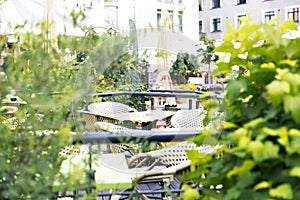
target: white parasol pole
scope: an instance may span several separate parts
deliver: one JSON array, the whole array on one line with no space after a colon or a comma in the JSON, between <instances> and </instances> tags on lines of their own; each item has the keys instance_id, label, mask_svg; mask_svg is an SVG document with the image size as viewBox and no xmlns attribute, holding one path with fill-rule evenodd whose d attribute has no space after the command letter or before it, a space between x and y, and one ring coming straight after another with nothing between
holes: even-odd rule
<instances>
[{"instance_id":1,"label":"white parasol pole","mask_svg":"<svg viewBox=\"0 0 300 200\"><path fill-rule=\"evenodd\" d=\"M57 36L55 18L54 13L54 9L53 0L47 0L46 3L45 9L45 13L44 18L45 16L46 30L45 35L46 41L44 45L45 45L45 49L48 53L51 49L52 48L56 50L58 49L57 42Z\"/></svg>"},{"instance_id":2,"label":"white parasol pole","mask_svg":"<svg viewBox=\"0 0 300 200\"><path fill-rule=\"evenodd\" d=\"M167 34L172 30L172 22L171 22L169 14L167 10L163 10L161 18L159 22L159 26L160 30L159 31L160 35L158 43L158 52L157 63L158 73L156 83L156 89L172 89L173 87L171 77L169 73L169 69L168 54L167 50L169 49L167 45L170 45L171 38L170 37L171 34Z\"/></svg>"}]
</instances>

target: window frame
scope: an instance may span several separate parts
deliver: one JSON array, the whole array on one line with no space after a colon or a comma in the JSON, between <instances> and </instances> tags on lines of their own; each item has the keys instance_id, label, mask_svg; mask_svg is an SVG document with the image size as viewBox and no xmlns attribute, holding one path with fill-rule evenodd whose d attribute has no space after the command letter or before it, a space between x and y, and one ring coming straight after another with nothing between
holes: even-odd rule
<instances>
[{"instance_id":1,"label":"window frame","mask_svg":"<svg viewBox=\"0 0 300 200\"><path fill-rule=\"evenodd\" d=\"M213 8L214 3L212 2L215 0L210 0L209 4L210 2L210 9L215 9L223 7L222 6L222 0L218 0L219 2L219 7L214 6Z\"/></svg>"},{"instance_id":2,"label":"window frame","mask_svg":"<svg viewBox=\"0 0 300 200\"><path fill-rule=\"evenodd\" d=\"M167 10L168 14L169 14L169 18L171 22L171 30L174 31L174 10Z\"/></svg>"},{"instance_id":3,"label":"window frame","mask_svg":"<svg viewBox=\"0 0 300 200\"><path fill-rule=\"evenodd\" d=\"M204 18L200 18L198 21L198 27L199 35L202 33L204 33ZM200 20L202 23L202 29L200 33L200 30Z\"/></svg>"},{"instance_id":4,"label":"window frame","mask_svg":"<svg viewBox=\"0 0 300 200\"><path fill-rule=\"evenodd\" d=\"M162 9L157 9L156 14L157 21L157 25L158 27L162 16ZM159 18L159 16L160 16L160 17Z\"/></svg>"},{"instance_id":5,"label":"window frame","mask_svg":"<svg viewBox=\"0 0 300 200\"><path fill-rule=\"evenodd\" d=\"M240 0L235 0L235 5L243 5L248 4L248 0L245 0L245 3L242 3L238 2L242 0Z\"/></svg>"},{"instance_id":6,"label":"window frame","mask_svg":"<svg viewBox=\"0 0 300 200\"><path fill-rule=\"evenodd\" d=\"M213 33L218 32L222 32L223 30L223 23L222 16L214 16L210 18L210 32ZM214 30L215 25L214 27L214 21L215 19L219 19L220 20L219 25L220 23L219 27L220 25L220 30Z\"/></svg>"},{"instance_id":7,"label":"window frame","mask_svg":"<svg viewBox=\"0 0 300 200\"><path fill-rule=\"evenodd\" d=\"M198 11L203 11L204 0L199 0L198 3L199 1L198 7ZM201 10L199 9L200 7L201 5Z\"/></svg>"},{"instance_id":8,"label":"window frame","mask_svg":"<svg viewBox=\"0 0 300 200\"><path fill-rule=\"evenodd\" d=\"M285 20L291 20L287 17L289 17L289 13L288 10L291 9L298 8L298 18L296 22L294 19L290 19L292 20L296 23L299 23L300 21L300 5L295 5L293 6L289 6L285 7ZM294 16L294 13L293 14Z\"/></svg>"},{"instance_id":9,"label":"window frame","mask_svg":"<svg viewBox=\"0 0 300 200\"><path fill-rule=\"evenodd\" d=\"M179 11L178 12L178 32L183 32L183 11L181 10Z\"/></svg>"},{"instance_id":10,"label":"window frame","mask_svg":"<svg viewBox=\"0 0 300 200\"><path fill-rule=\"evenodd\" d=\"M238 29L240 27L239 18L245 16L247 19L248 17L248 13L236 13L235 16L235 23L234 21L235 25L235 29Z\"/></svg>"},{"instance_id":11,"label":"window frame","mask_svg":"<svg viewBox=\"0 0 300 200\"><path fill-rule=\"evenodd\" d=\"M105 22L116 28L120 27L119 26L119 7L114 5L104 5L104 18ZM113 10L115 12L113 13L115 16L110 15L110 13L111 15ZM117 24L113 24L114 20L113 17L115 17L115 23Z\"/></svg>"},{"instance_id":12,"label":"window frame","mask_svg":"<svg viewBox=\"0 0 300 200\"><path fill-rule=\"evenodd\" d=\"M270 12L274 12L274 16L272 17L276 18L278 15L278 10L275 8L270 9L262 10L262 23L266 23L272 20L273 18L268 21L266 21L266 13ZM278 22L275 22L275 26L277 23Z\"/></svg>"}]
</instances>

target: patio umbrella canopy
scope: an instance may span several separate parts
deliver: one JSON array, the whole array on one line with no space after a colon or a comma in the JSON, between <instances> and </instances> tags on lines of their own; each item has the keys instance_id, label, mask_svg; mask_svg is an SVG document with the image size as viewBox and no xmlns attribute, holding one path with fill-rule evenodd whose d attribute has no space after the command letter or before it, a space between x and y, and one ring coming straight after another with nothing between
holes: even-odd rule
<instances>
[{"instance_id":1,"label":"patio umbrella canopy","mask_svg":"<svg viewBox=\"0 0 300 200\"><path fill-rule=\"evenodd\" d=\"M34 33L38 34L42 31L35 27L36 24L41 22L44 20L50 20L55 27L52 27L51 34L60 34L78 36L84 36L85 33L78 27L73 25L73 20L70 14L73 11L78 12L82 8L87 7L91 8L84 10L86 18L81 21L79 25L82 26L105 27L108 29L109 25L103 22L103 17L98 9L102 9L100 0L96 1L94 0L92 6L86 1L72 0L73 1L55 0L10 0L3 2L0 6L0 34L10 34L15 33L15 29L14 29L16 25L25 25L21 32L33 31Z\"/></svg>"}]
</instances>

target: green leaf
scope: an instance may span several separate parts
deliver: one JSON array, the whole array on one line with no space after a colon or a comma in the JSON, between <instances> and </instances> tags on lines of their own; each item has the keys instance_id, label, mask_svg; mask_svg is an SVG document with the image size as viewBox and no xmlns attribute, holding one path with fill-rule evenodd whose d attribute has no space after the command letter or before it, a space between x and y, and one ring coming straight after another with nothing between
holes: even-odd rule
<instances>
[{"instance_id":1,"label":"green leaf","mask_svg":"<svg viewBox=\"0 0 300 200\"><path fill-rule=\"evenodd\" d=\"M293 60L283 60L278 63L280 66L281 67L289 66L290 67L295 68L297 66L297 62Z\"/></svg>"},{"instance_id":2,"label":"green leaf","mask_svg":"<svg viewBox=\"0 0 300 200\"><path fill-rule=\"evenodd\" d=\"M270 141L266 141L264 145L263 155L262 156L264 159L277 158L279 157L279 146L274 144Z\"/></svg>"},{"instance_id":3,"label":"green leaf","mask_svg":"<svg viewBox=\"0 0 300 200\"><path fill-rule=\"evenodd\" d=\"M266 181L263 181L259 183L254 186L254 190L264 189L267 188L271 187L272 184L271 183Z\"/></svg>"},{"instance_id":4,"label":"green leaf","mask_svg":"<svg viewBox=\"0 0 300 200\"><path fill-rule=\"evenodd\" d=\"M228 40L226 41L225 41L219 46L214 49L214 52L232 52L230 51L234 50L234 43L233 45L232 40Z\"/></svg>"},{"instance_id":5,"label":"green leaf","mask_svg":"<svg viewBox=\"0 0 300 200\"><path fill-rule=\"evenodd\" d=\"M267 87L267 92L269 96L270 102L271 102L273 106L278 106L282 101L284 95L289 93L290 91L290 87L288 83L283 81L273 80Z\"/></svg>"},{"instance_id":6,"label":"green leaf","mask_svg":"<svg viewBox=\"0 0 300 200\"><path fill-rule=\"evenodd\" d=\"M239 95L243 92L247 90L247 84L245 79L240 79L238 80L234 80L229 82L227 88L228 94L227 92L228 99L232 102L233 102L238 99Z\"/></svg>"},{"instance_id":7,"label":"green leaf","mask_svg":"<svg viewBox=\"0 0 300 200\"><path fill-rule=\"evenodd\" d=\"M255 162L254 162L251 160L245 160L242 165L243 166L235 167L227 173L227 177L230 178L234 175L237 175L242 174L248 172L255 166Z\"/></svg>"},{"instance_id":8,"label":"green leaf","mask_svg":"<svg viewBox=\"0 0 300 200\"><path fill-rule=\"evenodd\" d=\"M272 80L273 82L276 73L275 69L269 68L256 68L253 70L251 70L251 75L250 79L255 82L261 84L269 84Z\"/></svg>"},{"instance_id":9,"label":"green leaf","mask_svg":"<svg viewBox=\"0 0 300 200\"><path fill-rule=\"evenodd\" d=\"M282 80L283 80L289 83L290 85L292 95L293 94L298 94L300 85L300 75L298 74L287 73L283 78Z\"/></svg>"},{"instance_id":10,"label":"green leaf","mask_svg":"<svg viewBox=\"0 0 300 200\"><path fill-rule=\"evenodd\" d=\"M239 139L238 143L238 147L241 149L246 149L248 145L250 142L250 137L246 136L241 136Z\"/></svg>"},{"instance_id":11,"label":"green leaf","mask_svg":"<svg viewBox=\"0 0 300 200\"><path fill-rule=\"evenodd\" d=\"M186 200L194 200L199 198L200 196L199 191L196 189L191 188L191 187L186 184L184 184L182 188L184 190L183 197Z\"/></svg>"},{"instance_id":12,"label":"green leaf","mask_svg":"<svg viewBox=\"0 0 300 200\"><path fill-rule=\"evenodd\" d=\"M219 62L216 64L218 67L218 73L221 74L227 74L232 72L232 70L231 65L225 62Z\"/></svg>"},{"instance_id":13,"label":"green leaf","mask_svg":"<svg viewBox=\"0 0 300 200\"><path fill-rule=\"evenodd\" d=\"M290 136L300 137L300 131L297 129L290 129L288 135L289 133L289 137Z\"/></svg>"},{"instance_id":14,"label":"green leaf","mask_svg":"<svg viewBox=\"0 0 300 200\"><path fill-rule=\"evenodd\" d=\"M288 39L287 39L289 42L285 49L287 56L291 59L298 59L300 56L300 48L299 50L300 42L300 38L297 38L292 40Z\"/></svg>"},{"instance_id":15,"label":"green leaf","mask_svg":"<svg viewBox=\"0 0 300 200\"><path fill-rule=\"evenodd\" d=\"M291 137L290 138L290 142L289 146L286 146L286 147L291 154L295 152L298 152L296 153L300 154L300 137L298 136L293 136Z\"/></svg>"},{"instance_id":16,"label":"green leaf","mask_svg":"<svg viewBox=\"0 0 300 200\"><path fill-rule=\"evenodd\" d=\"M287 20L282 23L278 25L279 29L280 29L281 33L285 33L292 30L297 30L297 26L293 20Z\"/></svg>"},{"instance_id":17,"label":"green leaf","mask_svg":"<svg viewBox=\"0 0 300 200\"><path fill-rule=\"evenodd\" d=\"M268 43L271 43L272 44L272 48L277 47L279 47L281 40L281 33L278 31L274 30L274 26L272 24L266 23L262 25L264 30L264 32L267 36L268 34Z\"/></svg>"},{"instance_id":18,"label":"green leaf","mask_svg":"<svg viewBox=\"0 0 300 200\"><path fill-rule=\"evenodd\" d=\"M248 147L247 149L252 155L255 160L260 160L262 158L264 149L264 144L260 141L253 141L251 142L250 142Z\"/></svg>"},{"instance_id":19,"label":"green leaf","mask_svg":"<svg viewBox=\"0 0 300 200\"><path fill-rule=\"evenodd\" d=\"M257 126L258 126L264 122L264 119L262 118L258 118L256 119L255 119L251 121L244 125L244 127L248 129L251 128L257 128Z\"/></svg>"},{"instance_id":20,"label":"green leaf","mask_svg":"<svg viewBox=\"0 0 300 200\"><path fill-rule=\"evenodd\" d=\"M289 175L291 176L295 176L300 178L300 167L295 167L293 168L292 168Z\"/></svg>"},{"instance_id":21,"label":"green leaf","mask_svg":"<svg viewBox=\"0 0 300 200\"><path fill-rule=\"evenodd\" d=\"M283 97L284 104L284 108L285 112L291 112L294 119L299 125L300 123L300 94L299 94L296 96L287 95Z\"/></svg>"},{"instance_id":22,"label":"green leaf","mask_svg":"<svg viewBox=\"0 0 300 200\"><path fill-rule=\"evenodd\" d=\"M273 189L270 189L269 192L271 197L286 199L293 199L293 193L292 188L290 184L282 184L277 187Z\"/></svg>"}]
</instances>

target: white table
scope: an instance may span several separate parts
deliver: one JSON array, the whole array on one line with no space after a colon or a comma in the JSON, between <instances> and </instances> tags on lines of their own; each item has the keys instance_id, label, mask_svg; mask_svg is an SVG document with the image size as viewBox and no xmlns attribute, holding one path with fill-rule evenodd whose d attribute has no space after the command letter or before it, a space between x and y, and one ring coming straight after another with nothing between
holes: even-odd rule
<instances>
[{"instance_id":1,"label":"white table","mask_svg":"<svg viewBox=\"0 0 300 200\"><path fill-rule=\"evenodd\" d=\"M109 117L115 119L119 121L130 121L138 123L144 123L151 122L168 118L175 114L175 112L173 111L154 110L153 110L149 110L145 111L137 112L124 113L118 114L114 114L107 117Z\"/></svg>"},{"instance_id":2,"label":"white table","mask_svg":"<svg viewBox=\"0 0 300 200\"><path fill-rule=\"evenodd\" d=\"M120 122L130 122L141 125L143 129L150 129L154 127L156 122L161 120L165 120L168 118L169 118L177 112L175 111L174 111L154 110L146 110L148 111L135 112L125 113L109 115L107 117L114 119Z\"/></svg>"}]
</instances>

